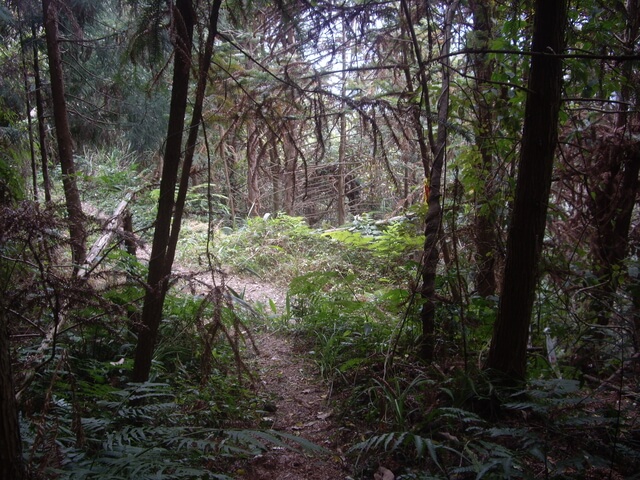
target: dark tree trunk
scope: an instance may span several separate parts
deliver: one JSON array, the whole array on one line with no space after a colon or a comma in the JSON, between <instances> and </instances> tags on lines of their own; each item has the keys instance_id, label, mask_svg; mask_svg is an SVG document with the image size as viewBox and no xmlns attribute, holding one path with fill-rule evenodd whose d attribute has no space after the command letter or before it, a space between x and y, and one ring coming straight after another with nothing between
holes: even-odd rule
<instances>
[{"instance_id":1,"label":"dark tree trunk","mask_svg":"<svg viewBox=\"0 0 640 480\"><path fill-rule=\"evenodd\" d=\"M500 304L486 367L507 383L518 383L526 378L526 351L535 290L538 278L538 268L545 228L555 150L557 143L557 125L560 106L562 79L562 59L547 54L563 52L565 41L564 36L567 13L567 0L536 0L531 67L525 113L520 160L514 204L508 235L505 271Z\"/></svg>"},{"instance_id":2,"label":"dark tree trunk","mask_svg":"<svg viewBox=\"0 0 640 480\"><path fill-rule=\"evenodd\" d=\"M84 216L76 180L76 170L73 157L73 142L69 125L65 94L61 55L59 47L58 18L55 0L42 0L44 22L48 55L53 109L62 179L68 217L74 275L84 263L86 256L86 233L84 227Z\"/></svg>"},{"instance_id":3,"label":"dark tree trunk","mask_svg":"<svg viewBox=\"0 0 640 480\"><path fill-rule=\"evenodd\" d=\"M41 168L43 180L43 186L45 197L47 203L51 202L51 186L48 167L48 157L46 135L46 131L44 119L44 110L42 94L42 83L40 78L39 55L36 38L36 31L35 22L32 25L32 33L33 61L35 88L36 109L38 121L38 129L40 148L41 164Z\"/></svg>"},{"instance_id":4,"label":"dark tree trunk","mask_svg":"<svg viewBox=\"0 0 640 480\"><path fill-rule=\"evenodd\" d=\"M632 62L626 62L620 67L624 80L620 86L619 93L620 109L616 116L616 129L613 135L598 139L602 142L591 155L597 171L603 167L605 171L596 177L591 190L590 209L596 229L591 242L591 256L594 262L594 270L599 280L599 286L593 291L595 316L598 324L604 326L609 324L619 282L618 277L627 254L632 215L639 187L640 155L640 143L631 136L637 132L640 116L637 111L637 95L633 91L633 85L638 83L634 76ZM626 26L623 39L624 55L634 55L637 51L637 39L640 32L640 2L636 0L627 0L625 5L626 13Z\"/></svg>"},{"instance_id":5,"label":"dark tree trunk","mask_svg":"<svg viewBox=\"0 0 640 480\"><path fill-rule=\"evenodd\" d=\"M192 37L195 18L190 0L177 0L174 12L177 28L176 48L171 106L164 165L161 183L159 204L149 269L148 281L149 289L146 294L142 315L142 330L139 334L132 378L136 383L148 380L153 353L168 287L168 282L176 251L188 188L190 172L193 160L198 133L202 118L202 109L209 69L213 52L213 44L217 31L217 23L221 0L215 0L211 8L209 23L209 34L204 51L199 63L199 75L195 99L177 196L174 203L174 196L178 174L189 83L189 73L191 65Z\"/></svg>"},{"instance_id":6,"label":"dark tree trunk","mask_svg":"<svg viewBox=\"0 0 640 480\"><path fill-rule=\"evenodd\" d=\"M217 31L218 18L222 0L214 0L212 4L209 17L208 34L204 50L199 59L198 76L192 115L191 119L178 191L167 252L167 259L168 273L170 273L175 257L188 189L191 170L200 127L202 122L202 113L209 71L213 54L213 46Z\"/></svg>"},{"instance_id":7,"label":"dark tree trunk","mask_svg":"<svg viewBox=\"0 0 640 480\"><path fill-rule=\"evenodd\" d=\"M493 127L493 117L491 109L486 97L488 91L491 86L490 82L493 65L487 54L474 54L473 58L476 81L476 88L474 95L477 113L477 121L475 129L476 144L480 155L480 161L476 168L478 179L476 193L475 243L476 247L475 258L477 271L476 278L476 289L478 294L483 297L494 295L496 290L495 267L495 217L491 202L493 192L492 181L494 165L494 160L491 151L491 139ZM492 2L476 1L471 1L470 5L472 10L474 42L473 48L481 49L489 49L491 37L492 9Z\"/></svg>"},{"instance_id":8,"label":"dark tree trunk","mask_svg":"<svg viewBox=\"0 0 640 480\"><path fill-rule=\"evenodd\" d=\"M167 251L171 229L171 224L175 203L175 191L181 155L189 86L192 51L192 41L194 21L194 13L190 0L177 0L173 8L173 15L175 28L174 65L169 120L160 187L160 193L151 253L149 263L148 279L136 349L132 377L133 382L143 382L148 380L159 326L161 321L163 308L171 267L167 260Z\"/></svg>"},{"instance_id":9,"label":"dark tree trunk","mask_svg":"<svg viewBox=\"0 0 640 480\"><path fill-rule=\"evenodd\" d=\"M0 479L20 480L26 477L22 457L22 450L17 408L13 383L8 332L4 310L0 306L0 409L1 413L0 418Z\"/></svg>"},{"instance_id":10,"label":"dark tree trunk","mask_svg":"<svg viewBox=\"0 0 640 480\"><path fill-rule=\"evenodd\" d=\"M450 50L453 17L459 2L453 2L447 8L443 29L445 37L441 53L444 57L442 72L442 89L438 99L437 112L438 127L435 141L432 145L432 152L434 159L427 180L429 184L427 199L428 207L425 224L425 237L423 262L421 274L422 280L422 286L420 292L423 302L420 314L422 326L421 357L428 361L433 360L435 353L435 314L436 309L435 290L439 253L438 244L441 235L442 217L441 199L442 195L442 176L445 163L448 135L450 74L448 54Z\"/></svg>"},{"instance_id":11,"label":"dark tree trunk","mask_svg":"<svg viewBox=\"0 0 640 480\"><path fill-rule=\"evenodd\" d=\"M609 136L592 154L600 164L606 165L606 175L597 176L598 183L592 188L591 211L595 228L591 243L591 255L594 262L594 271L599 280L598 287L593 291L594 303L593 307L597 323L603 326L608 325L613 308L624 261L627 256L629 234L633 212L639 187L640 159L640 143L626 138L624 133Z\"/></svg>"},{"instance_id":12,"label":"dark tree trunk","mask_svg":"<svg viewBox=\"0 0 640 480\"><path fill-rule=\"evenodd\" d=\"M260 193L258 180L260 171L260 163L258 155L258 144L260 134L253 119L247 119L247 185L248 193L247 199L250 216L258 216L261 214Z\"/></svg>"},{"instance_id":13,"label":"dark tree trunk","mask_svg":"<svg viewBox=\"0 0 640 480\"><path fill-rule=\"evenodd\" d=\"M38 192L37 171L33 130L33 123L31 117L31 99L28 75L26 57L25 40L20 30L20 44L22 45L21 52L23 81L25 92L25 101L28 130L28 137L29 141L31 165L33 198L34 202L38 202ZM35 43L35 38L33 40Z\"/></svg>"},{"instance_id":14,"label":"dark tree trunk","mask_svg":"<svg viewBox=\"0 0 640 480\"><path fill-rule=\"evenodd\" d=\"M422 282L419 294L423 303L420 314L420 318L422 329L422 339L419 347L421 357L427 360L433 360L435 345L435 274L439 255L436 245L441 215L439 202L440 194L439 189L435 198L429 192L433 185L433 179L431 175L430 154L435 156L436 144L433 134L430 111L430 100L428 94L428 84L420 47L414 28L414 22L407 0L402 0L401 7L403 26L409 36L409 41L404 43L403 58L405 64L409 66L411 56L409 45L413 46L413 55L420 68L419 80L422 91L421 103L412 107L413 126L416 132L417 141L424 173L425 191L424 202L429 204L425 227L425 240L421 265L421 276ZM407 67L404 72L408 90L414 91L411 69ZM423 107L427 110L427 137L421 119ZM435 200L435 204L430 203Z\"/></svg>"}]
</instances>

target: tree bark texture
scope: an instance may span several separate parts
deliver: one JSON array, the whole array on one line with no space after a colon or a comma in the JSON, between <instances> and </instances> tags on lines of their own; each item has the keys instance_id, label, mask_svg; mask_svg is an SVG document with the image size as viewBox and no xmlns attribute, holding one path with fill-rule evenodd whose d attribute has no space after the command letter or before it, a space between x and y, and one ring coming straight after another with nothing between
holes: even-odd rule
<instances>
[{"instance_id":1,"label":"tree bark texture","mask_svg":"<svg viewBox=\"0 0 640 480\"><path fill-rule=\"evenodd\" d=\"M76 180L76 170L73 157L73 142L69 125L64 83L61 54L59 46L57 3L62 0L42 0L43 13L49 65L53 111L61 172L69 224L69 230L72 253L72 261L75 273L85 260L86 254L86 233L84 227L84 216L79 192Z\"/></svg>"},{"instance_id":2,"label":"tree bark texture","mask_svg":"<svg viewBox=\"0 0 640 480\"><path fill-rule=\"evenodd\" d=\"M449 60L447 56L450 50L453 17L458 7L458 2L454 2L447 7L443 29L445 37L441 53L444 57L442 69L442 87L437 106L437 115L438 125L435 143L432 147L434 158L427 181L429 186L427 198L428 206L425 224L425 237L423 263L421 272L422 280L421 295L423 302L420 314L422 326L421 357L428 361L433 360L435 353L435 313L436 309L435 290L437 267L439 260L439 254L438 245L442 223L442 209L441 205L442 189L442 176L445 164L448 135L450 81Z\"/></svg>"},{"instance_id":3,"label":"tree bark texture","mask_svg":"<svg viewBox=\"0 0 640 480\"><path fill-rule=\"evenodd\" d=\"M592 196L590 206L595 230L591 240L591 255L594 262L593 268L599 283L593 294L595 299L594 308L597 324L607 326L614 306L616 292L618 288L620 274L623 270L623 263L627 255L632 216L639 188L640 158L640 142L631 140L621 132L602 140L602 144L592 154L601 168L605 166L605 175L599 175L591 191Z\"/></svg>"},{"instance_id":4,"label":"tree bark texture","mask_svg":"<svg viewBox=\"0 0 640 480\"><path fill-rule=\"evenodd\" d=\"M567 0L536 0L531 65L519 166L514 204L508 235L505 270L500 304L486 367L507 383L516 383L525 379L527 342L536 286L538 278L538 269L546 223L546 216L550 191L552 170L558 134L557 130L561 96L562 76L562 59L549 54L560 54L564 50L567 9Z\"/></svg>"},{"instance_id":5,"label":"tree bark texture","mask_svg":"<svg viewBox=\"0 0 640 480\"><path fill-rule=\"evenodd\" d=\"M638 80L634 75L632 62L625 62L621 67L623 79L619 88L620 109L616 116L615 131L610 135L600 137L598 146L590 156L593 162L594 181L590 191L591 195L590 206L593 222L596 228L591 240L591 256L594 262L594 271L599 280L599 286L593 291L594 301L593 307L597 323L603 326L608 325L614 306L620 272L627 254L632 216L639 188L640 156L640 143L632 135L637 135L640 116L637 111L637 101L640 90L637 86ZM623 41L624 54L631 55L637 52L637 41L640 30L640 0L627 0L625 6L626 26Z\"/></svg>"},{"instance_id":6,"label":"tree bark texture","mask_svg":"<svg viewBox=\"0 0 640 480\"><path fill-rule=\"evenodd\" d=\"M42 83L40 78L39 55L36 39L37 37L35 23L32 23L32 39L33 61L35 89L36 109L38 121L38 131L40 148L42 179L43 177L43 186L46 203L51 202L51 184L49 174L48 155L46 137L45 118L42 94Z\"/></svg>"},{"instance_id":7,"label":"tree bark texture","mask_svg":"<svg viewBox=\"0 0 640 480\"><path fill-rule=\"evenodd\" d=\"M151 288L147 291L142 316L143 331L139 335L132 379L137 382L147 381L150 372L151 362L168 287L168 280L175 257L189 184L189 180L198 134L202 119L202 112L209 69L213 52L213 44L217 31L217 24L221 0L214 0L210 11L208 35L204 51L199 60L199 74L192 115L177 195L174 203L174 195L178 174L189 83L189 72L191 63L192 40L195 17L190 0L177 0L175 17L178 23L176 46L176 58L174 66L174 77L169 128L159 203L157 222L149 268L149 279L148 284ZM156 239L159 225L162 227L161 238ZM163 183L166 193L165 201L162 205ZM151 263L155 260L152 278ZM171 150L168 141L172 136ZM171 159L171 164L167 166L167 159ZM165 183L165 174L170 176ZM153 257L157 246L157 257ZM164 218L160 221L161 210Z\"/></svg>"},{"instance_id":8,"label":"tree bark texture","mask_svg":"<svg viewBox=\"0 0 640 480\"><path fill-rule=\"evenodd\" d=\"M190 0L177 0L172 11L175 26L174 65L169 118L158 204L152 248L150 256L147 286L136 348L132 378L132 382L143 382L148 380L159 326L162 318L162 313L171 267L167 260L167 251L170 236L172 216L175 204L175 191L181 155L190 76L194 19L194 13Z\"/></svg>"},{"instance_id":9,"label":"tree bark texture","mask_svg":"<svg viewBox=\"0 0 640 480\"><path fill-rule=\"evenodd\" d=\"M480 156L480 160L476 167L477 173L476 199L475 235L476 289L479 296L486 297L494 295L496 291L495 266L495 250L496 224L494 211L491 205L491 200L493 192L492 181L494 166L494 160L491 150L491 139L493 131L493 114L486 97L490 84L493 65L487 54L473 54L473 58L476 81L476 87L473 98L476 104L477 116L475 130L476 143ZM492 17L492 2L480 1L471 1L470 6L472 11L474 42L473 47L481 50L490 48Z\"/></svg>"},{"instance_id":10,"label":"tree bark texture","mask_svg":"<svg viewBox=\"0 0 640 480\"><path fill-rule=\"evenodd\" d=\"M259 183L260 164L258 152L258 145L260 133L253 119L247 119L247 145L246 149L247 163L247 199L249 214L253 216L257 216L261 215L261 211Z\"/></svg>"},{"instance_id":11,"label":"tree bark texture","mask_svg":"<svg viewBox=\"0 0 640 480\"><path fill-rule=\"evenodd\" d=\"M15 396L11 364L9 338L4 310L0 306L0 409L1 413L0 418L0 479L20 480L26 477L22 457L22 449L17 406Z\"/></svg>"}]
</instances>

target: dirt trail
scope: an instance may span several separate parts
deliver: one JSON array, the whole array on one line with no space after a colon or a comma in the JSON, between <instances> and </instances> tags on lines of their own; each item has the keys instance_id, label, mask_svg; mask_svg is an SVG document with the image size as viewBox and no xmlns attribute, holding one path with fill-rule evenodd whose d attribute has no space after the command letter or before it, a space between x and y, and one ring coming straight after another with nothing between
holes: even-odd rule
<instances>
[{"instance_id":1,"label":"dirt trail","mask_svg":"<svg viewBox=\"0 0 640 480\"><path fill-rule=\"evenodd\" d=\"M343 479L348 477L348 471L332 435L339 430L327 399L327 387L319 380L306 359L294 352L295 348L291 340L277 333L261 333L256 338L260 353L256 359L261 384L271 401L266 405L267 415L263 418L266 427L299 436L331 452L327 455L305 454L274 447L270 452L252 459L239 473L238 478L282 480L312 480Z\"/></svg>"},{"instance_id":2,"label":"dirt trail","mask_svg":"<svg viewBox=\"0 0 640 480\"><path fill-rule=\"evenodd\" d=\"M348 466L335 438L340 427L330 407L328 396L328 388L317 375L317 370L310 361L296 350L292 340L282 333L266 328L252 334L259 353L248 360L255 364L259 377L259 384L271 400L264 410L271 410L264 416L262 428L271 429L299 436L328 451L326 455L299 452L282 448L275 448L264 454L239 464L234 472L228 472L233 478L252 480L341 480L350 478ZM226 276L223 282L250 303L259 302L268 307L270 298L281 312L284 307L286 295L284 289L254 277ZM212 284L211 273L195 273L186 268L176 267L173 272L190 279L186 283L186 289L193 291ZM142 258L148 258L148 251L142 251Z\"/></svg>"},{"instance_id":3,"label":"dirt trail","mask_svg":"<svg viewBox=\"0 0 640 480\"><path fill-rule=\"evenodd\" d=\"M266 413L263 419L263 427L299 436L329 451L326 455L300 453L287 449L275 448L240 465L234 474L235 478L257 480L340 480L349 478L349 469L334 437L339 430L339 425L332 411L328 397L328 388L317 375L317 370L303 354L297 353L294 341L281 333L266 328L253 335L260 353L251 359L258 372L260 386L270 399L265 407ZM270 298L280 309L284 304L285 294L281 289L260 280L230 277L226 281L227 285L243 295L248 302L260 302L268 306Z\"/></svg>"}]
</instances>

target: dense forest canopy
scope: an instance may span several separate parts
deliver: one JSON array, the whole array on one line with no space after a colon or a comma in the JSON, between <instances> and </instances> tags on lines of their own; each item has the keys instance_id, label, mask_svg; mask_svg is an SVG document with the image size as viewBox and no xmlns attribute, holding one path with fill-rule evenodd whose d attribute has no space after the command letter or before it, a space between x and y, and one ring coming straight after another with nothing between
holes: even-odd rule
<instances>
[{"instance_id":1,"label":"dense forest canopy","mask_svg":"<svg viewBox=\"0 0 640 480\"><path fill-rule=\"evenodd\" d=\"M342 445L364 462L350 472L367 479L378 451L406 467L404 478L544 477L629 478L640 468L640 435L637 424L640 329L639 217L640 127L640 2L636 0L425 1L61 0L8 0L0 6L0 396L2 411L0 465L1 478L137 478L140 471L154 478L221 478L238 458L249 458L266 448L261 441L285 444L281 433L251 431L251 392L242 385L255 379L244 357L253 332L275 325L309 343L325 380L344 387L343 411L367 412L368 428L351 418ZM289 292L283 305L253 306L226 282L229 277L254 275ZM574 444L553 435L567 430L584 438ZM291 448L314 448L303 441ZM178 411L190 412L180 424Z\"/></svg>"}]
</instances>

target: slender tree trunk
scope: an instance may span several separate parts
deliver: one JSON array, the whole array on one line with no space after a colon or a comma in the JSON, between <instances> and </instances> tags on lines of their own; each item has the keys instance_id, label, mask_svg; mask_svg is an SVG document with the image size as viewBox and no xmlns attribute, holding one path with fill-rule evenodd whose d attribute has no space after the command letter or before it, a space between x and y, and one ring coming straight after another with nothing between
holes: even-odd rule
<instances>
[{"instance_id":1,"label":"slender tree trunk","mask_svg":"<svg viewBox=\"0 0 640 480\"><path fill-rule=\"evenodd\" d=\"M494 295L496 290L495 267L495 216L491 201L493 194L492 176L494 168L494 162L490 144L493 127L491 108L487 101L486 95L490 87L491 74L493 66L487 54L474 54L473 58L476 81L476 88L474 95L477 113L477 121L475 134L481 162L476 166L478 179L476 193L477 198L474 239L476 246L475 258L477 271L476 280L477 293L483 297ZM489 48L492 36L491 31L492 17L492 2L480 1L470 1L472 11L473 21L474 47L481 50Z\"/></svg>"},{"instance_id":2,"label":"slender tree trunk","mask_svg":"<svg viewBox=\"0 0 640 480\"><path fill-rule=\"evenodd\" d=\"M284 166L284 207L286 215L293 215L294 211L296 188L296 177L297 155L297 151L294 144L293 133L294 128L292 126L291 130L283 134Z\"/></svg>"},{"instance_id":3,"label":"slender tree trunk","mask_svg":"<svg viewBox=\"0 0 640 480\"><path fill-rule=\"evenodd\" d=\"M37 171L33 130L33 123L31 117L31 97L28 77L25 44L25 40L20 30L21 57L22 63L23 82L25 93L26 115L27 116L28 132L31 166L33 199L36 203L39 197L38 192Z\"/></svg>"},{"instance_id":4,"label":"slender tree trunk","mask_svg":"<svg viewBox=\"0 0 640 480\"><path fill-rule=\"evenodd\" d=\"M404 42L405 48L402 53L405 65L409 65L411 56L408 45L412 45L414 57L420 69L419 77L422 90L422 96L419 104L410 105L421 161L424 173L425 193L424 203L429 203L431 199L429 192L431 185L430 153L434 154L435 146L432 125L427 114L427 128L428 136L425 138L425 129L421 120L421 115L423 107L430 112L430 99L426 89L427 81L420 46L416 36L407 0L401 0L401 15L404 20L403 25L406 29L410 42ZM432 360L434 356L435 342L435 277L432 278L431 272L436 270L438 258L438 251L436 246L438 226L435 235L431 235L434 225L434 221L439 215L439 203L432 208L429 204L425 228L425 237L421 265L421 276L422 282L419 293L423 303L420 314L422 330L422 337L420 347L420 356L426 360ZM405 80L409 91L415 91L409 66L404 69ZM432 147L431 152L427 143L427 138ZM439 202L439 194L435 201Z\"/></svg>"},{"instance_id":5,"label":"slender tree trunk","mask_svg":"<svg viewBox=\"0 0 640 480\"><path fill-rule=\"evenodd\" d=\"M190 0L177 0L172 11L175 26L174 65L169 120L167 133L154 235L150 258L147 285L141 320L142 325L139 330L132 375L132 382L142 382L148 380L168 283L171 266L167 261L167 251L171 229L171 222L175 204L175 191L181 154L191 66L194 13Z\"/></svg>"},{"instance_id":6,"label":"slender tree trunk","mask_svg":"<svg viewBox=\"0 0 640 480\"><path fill-rule=\"evenodd\" d=\"M0 409L1 413L0 418L0 479L22 480L26 476L22 457L22 448L17 407L14 389L10 353L9 337L4 309L0 306Z\"/></svg>"},{"instance_id":7,"label":"slender tree trunk","mask_svg":"<svg viewBox=\"0 0 640 480\"><path fill-rule=\"evenodd\" d=\"M538 274L538 268L545 228L555 150L557 143L558 116L560 107L562 79L562 59L547 54L551 52L560 54L564 51L567 10L567 0L536 0L532 49L536 55L532 57L519 166L513 212L511 218L507 246L505 270L500 304L486 367L496 372L499 379L508 384L524 380L526 373L526 354L530 323Z\"/></svg>"},{"instance_id":8,"label":"slender tree trunk","mask_svg":"<svg viewBox=\"0 0 640 480\"><path fill-rule=\"evenodd\" d=\"M221 127L221 132L220 136L221 140L218 146L219 155L222 161L226 189L227 203L232 221L232 224L235 225L236 214L235 201L235 192L233 178L233 174L235 162L235 149L233 149L233 153L229 154L224 146L224 139L226 135ZM229 143L233 144L235 137L230 137Z\"/></svg>"},{"instance_id":9,"label":"slender tree trunk","mask_svg":"<svg viewBox=\"0 0 640 480\"><path fill-rule=\"evenodd\" d=\"M69 125L65 94L61 55L59 47L58 18L56 4L58 0L42 0L44 22L48 55L53 109L61 170L68 217L74 275L86 260L86 233L84 227L84 216L76 180L76 170L73 157L73 142Z\"/></svg>"},{"instance_id":10,"label":"slender tree trunk","mask_svg":"<svg viewBox=\"0 0 640 480\"><path fill-rule=\"evenodd\" d=\"M435 313L436 307L435 290L437 266L439 262L439 254L438 245L442 220L441 198L442 194L442 177L445 161L448 135L450 75L448 54L450 50L451 38L451 30L454 16L458 6L458 2L453 2L447 8L443 30L445 36L441 53L444 57L442 72L442 87L437 106L437 116L438 124L436 140L432 147L434 159L427 179L428 183L428 207L425 224L425 231L424 256L421 273L422 279L422 285L420 293L423 299L423 303L420 314L422 329L421 354L422 358L428 361L433 360L435 353Z\"/></svg>"},{"instance_id":11,"label":"slender tree trunk","mask_svg":"<svg viewBox=\"0 0 640 480\"><path fill-rule=\"evenodd\" d=\"M213 52L213 46L217 31L218 18L222 0L213 0L209 16L208 35L205 44L205 48L199 59L198 76L191 120L189 130L179 186L174 212L170 238L167 250L168 265L169 273L174 261L176 252L184 209L189 185L190 173L196 148L199 130L202 123L202 115L207 83Z\"/></svg>"},{"instance_id":12,"label":"slender tree trunk","mask_svg":"<svg viewBox=\"0 0 640 480\"><path fill-rule=\"evenodd\" d=\"M252 119L247 119L247 145L246 149L247 157L247 182L248 196L247 200L250 214L258 217L261 213L259 185L258 183L259 173L259 168L258 149L257 147L259 135L255 123Z\"/></svg>"},{"instance_id":13,"label":"slender tree trunk","mask_svg":"<svg viewBox=\"0 0 640 480\"><path fill-rule=\"evenodd\" d=\"M344 99L346 96L346 80L347 56L346 49L342 49L342 69L343 67L341 93L342 97L340 119L340 141L338 154L337 185L337 217L338 225L344 225L346 216L345 207L345 180L346 148L347 138L346 131L347 127L346 123L346 107ZM346 20L343 19L342 28L342 40L346 45Z\"/></svg>"},{"instance_id":14,"label":"slender tree trunk","mask_svg":"<svg viewBox=\"0 0 640 480\"><path fill-rule=\"evenodd\" d=\"M626 62L620 67L624 78L619 90L620 109L616 116L616 131L611 137L601 139L602 143L591 155L595 163L607 166L606 175L599 175L591 190L593 197L590 201L595 231L591 241L591 256L594 262L594 270L599 280L599 287L592 292L595 299L593 307L597 323L603 326L608 325L612 312L619 283L619 276L627 254L632 215L639 187L640 155L640 142L632 140L630 130L633 124L638 124L637 99L632 90L632 86L638 84L634 74L632 62ZM627 0L625 5L627 22L623 39L624 55L634 55L637 51L637 39L640 32L640 0Z\"/></svg>"},{"instance_id":15,"label":"slender tree trunk","mask_svg":"<svg viewBox=\"0 0 640 480\"><path fill-rule=\"evenodd\" d=\"M143 330L139 336L134 365L132 380L136 382L147 381L150 372L151 362L168 287L168 280L175 257L189 184L189 178L202 117L203 104L215 37L221 0L214 0L210 12L208 36L203 53L199 62L199 74L193 110L177 196L173 201L179 166L189 81L189 73L191 62L192 40L195 17L190 0L177 0L174 15L178 25L177 34L171 109L167 143L156 226L149 268L149 289L146 294L142 317ZM160 211L162 210L168 219L160 221ZM161 226L163 237L158 239L158 226ZM164 190L166 194L164 205L161 205ZM154 262L153 277L151 263ZM169 166L166 159L172 159Z\"/></svg>"},{"instance_id":16,"label":"slender tree trunk","mask_svg":"<svg viewBox=\"0 0 640 480\"><path fill-rule=\"evenodd\" d=\"M49 164L47 146L42 90L42 84L40 76L39 57L39 52L37 46L37 35L35 23L32 23L32 36L33 62L35 89L36 109L38 121L38 131L40 148L41 168L45 198L46 203L51 202L51 183L49 175Z\"/></svg>"}]
</instances>

